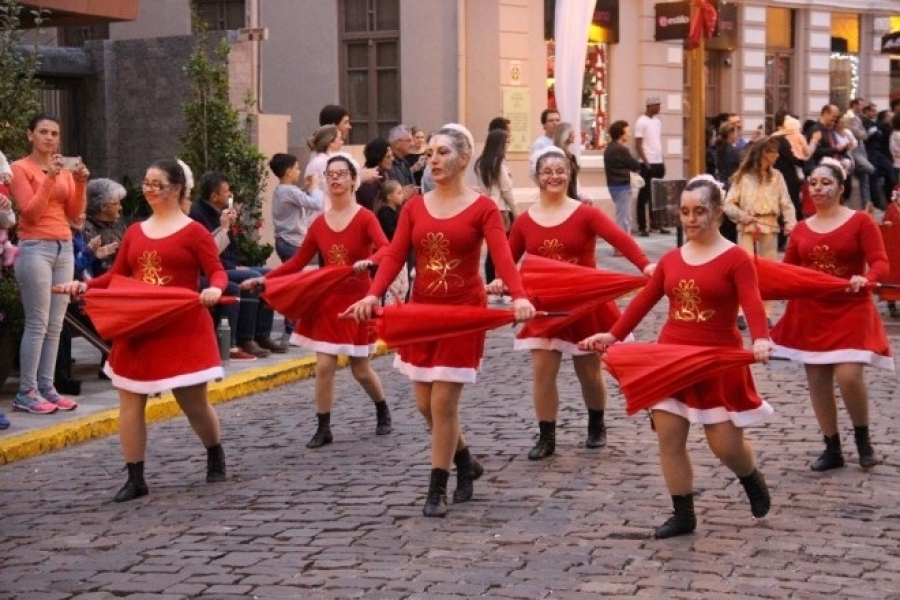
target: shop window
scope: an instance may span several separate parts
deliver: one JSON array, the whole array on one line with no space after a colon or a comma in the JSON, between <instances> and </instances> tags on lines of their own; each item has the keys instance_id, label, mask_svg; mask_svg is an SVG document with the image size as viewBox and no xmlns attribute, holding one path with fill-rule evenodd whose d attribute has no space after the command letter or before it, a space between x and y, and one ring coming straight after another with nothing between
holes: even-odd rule
<instances>
[{"instance_id":1,"label":"shop window","mask_svg":"<svg viewBox=\"0 0 900 600\"><path fill-rule=\"evenodd\" d=\"M246 24L245 16L246 12L245 0L196 0L196 7L197 17L206 24L209 29L214 31L225 30L234 30L244 28Z\"/></svg>"},{"instance_id":2,"label":"shop window","mask_svg":"<svg viewBox=\"0 0 900 600\"><path fill-rule=\"evenodd\" d=\"M791 98L795 29L795 12L790 8L766 8L766 47L765 96L765 125L767 133L774 131L774 114L780 110L795 111L791 105Z\"/></svg>"},{"instance_id":3,"label":"shop window","mask_svg":"<svg viewBox=\"0 0 900 600\"><path fill-rule=\"evenodd\" d=\"M606 144L605 131L608 125L610 74L609 45L618 42L618 8L619 0L597 0L589 34L582 91L581 114L582 148L586 150L601 150ZM548 60L547 89L548 97L547 106L555 108L554 79L555 42L554 37L556 0L544 0L544 21Z\"/></svg>"},{"instance_id":4,"label":"shop window","mask_svg":"<svg viewBox=\"0 0 900 600\"><path fill-rule=\"evenodd\" d=\"M400 107L400 21L399 0L342 0L340 4L339 25L341 74L341 102L350 113L353 123L349 143L364 144L377 137L386 137L391 127L402 121Z\"/></svg>"},{"instance_id":5,"label":"shop window","mask_svg":"<svg viewBox=\"0 0 900 600\"><path fill-rule=\"evenodd\" d=\"M842 13L833 13L831 23L831 48L832 52L830 63L830 97L829 102L844 110L849 106L850 100L858 95L859 87L859 68L860 22L858 14Z\"/></svg>"}]
</instances>

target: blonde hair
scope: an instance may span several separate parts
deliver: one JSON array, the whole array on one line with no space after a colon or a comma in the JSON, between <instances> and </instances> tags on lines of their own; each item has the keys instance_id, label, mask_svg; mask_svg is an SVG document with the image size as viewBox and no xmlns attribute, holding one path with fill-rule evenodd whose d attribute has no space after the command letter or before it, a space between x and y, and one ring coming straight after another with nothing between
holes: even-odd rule
<instances>
[{"instance_id":1,"label":"blonde hair","mask_svg":"<svg viewBox=\"0 0 900 600\"><path fill-rule=\"evenodd\" d=\"M314 152L322 153L326 152L328 148L339 135L339 129L334 125L327 125L317 128L314 133L307 138L306 142L309 149Z\"/></svg>"}]
</instances>

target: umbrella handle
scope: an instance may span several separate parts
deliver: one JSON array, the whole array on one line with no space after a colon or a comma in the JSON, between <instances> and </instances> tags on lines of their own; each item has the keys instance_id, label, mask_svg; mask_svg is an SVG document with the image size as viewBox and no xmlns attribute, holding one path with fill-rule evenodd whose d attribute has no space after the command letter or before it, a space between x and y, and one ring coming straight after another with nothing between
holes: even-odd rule
<instances>
[{"instance_id":1,"label":"umbrella handle","mask_svg":"<svg viewBox=\"0 0 900 600\"><path fill-rule=\"evenodd\" d=\"M900 284L894 284L874 283L870 283L870 287L877 289L900 289Z\"/></svg>"},{"instance_id":2,"label":"umbrella handle","mask_svg":"<svg viewBox=\"0 0 900 600\"><path fill-rule=\"evenodd\" d=\"M570 315L570 313L565 311L536 311L535 317L565 317Z\"/></svg>"},{"instance_id":3,"label":"umbrella handle","mask_svg":"<svg viewBox=\"0 0 900 600\"><path fill-rule=\"evenodd\" d=\"M221 296L218 302L219 305L232 305L240 303L240 298L236 296Z\"/></svg>"}]
</instances>

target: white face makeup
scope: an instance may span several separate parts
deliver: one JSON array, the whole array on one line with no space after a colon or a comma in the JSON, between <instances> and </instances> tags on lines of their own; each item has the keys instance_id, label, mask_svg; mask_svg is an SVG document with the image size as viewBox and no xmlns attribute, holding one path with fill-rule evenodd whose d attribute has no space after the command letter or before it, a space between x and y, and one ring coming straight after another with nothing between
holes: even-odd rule
<instances>
[{"instance_id":1,"label":"white face makeup","mask_svg":"<svg viewBox=\"0 0 900 600\"><path fill-rule=\"evenodd\" d=\"M540 160L538 165L536 174L539 188L543 190L553 191L559 188L566 189L569 181L569 165L567 160L560 156L549 156Z\"/></svg>"},{"instance_id":2,"label":"white face makeup","mask_svg":"<svg viewBox=\"0 0 900 600\"><path fill-rule=\"evenodd\" d=\"M462 156L455 149L450 138L445 135L436 135L431 138L427 149L431 151L431 158L428 160L431 167L432 176L435 181L441 181L453 176L462 168Z\"/></svg>"},{"instance_id":3,"label":"white face makeup","mask_svg":"<svg viewBox=\"0 0 900 600\"><path fill-rule=\"evenodd\" d=\"M708 199L704 198L702 190L693 190L682 193L680 208L680 219L688 240L697 239L709 234L712 229L718 229L717 216Z\"/></svg>"},{"instance_id":4,"label":"white face makeup","mask_svg":"<svg viewBox=\"0 0 900 600\"><path fill-rule=\"evenodd\" d=\"M835 177L833 172L828 167L817 167L813 172L808 179L808 183L811 195L815 198L817 197L826 198L836 198L840 193L841 187Z\"/></svg>"}]
</instances>

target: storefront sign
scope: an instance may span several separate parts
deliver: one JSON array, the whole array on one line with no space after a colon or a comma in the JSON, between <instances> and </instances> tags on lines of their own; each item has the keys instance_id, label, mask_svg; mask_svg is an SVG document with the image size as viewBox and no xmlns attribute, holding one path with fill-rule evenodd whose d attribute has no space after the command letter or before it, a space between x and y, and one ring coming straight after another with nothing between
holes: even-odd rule
<instances>
[{"instance_id":1,"label":"storefront sign","mask_svg":"<svg viewBox=\"0 0 900 600\"><path fill-rule=\"evenodd\" d=\"M619 0L597 0L591 26L591 30L589 36L593 42L619 43Z\"/></svg>"},{"instance_id":2,"label":"storefront sign","mask_svg":"<svg viewBox=\"0 0 900 600\"><path fill-rule=\"evenodd\" d=\"M883 36L881 46L881 53L884 54L900 55L900 31L896 31Z\"/></svg>"},{"instance_id":3,"label":"storefront sign","mask_svg":"<svg viewBox=\"0 0 900 600\"><path fill-rule=\"evenodd\" d=\"M682 40L688 37L690 21L690 1L682 1L657 4L655 6L655 41L678 40Z\"/></svg>"},{"instance_id":4,"label":"storefront sign","mask_svg":"<svg viewBox=\"0 0 900 600\"><path fill-rule=\"evenodd\" d=\"M502 97L502 115L510 121L510 141L506 152L530 152L530 130L531 120L530 93L528 87L510 87L504 86Z\"/></svg>"}]
</instances>

